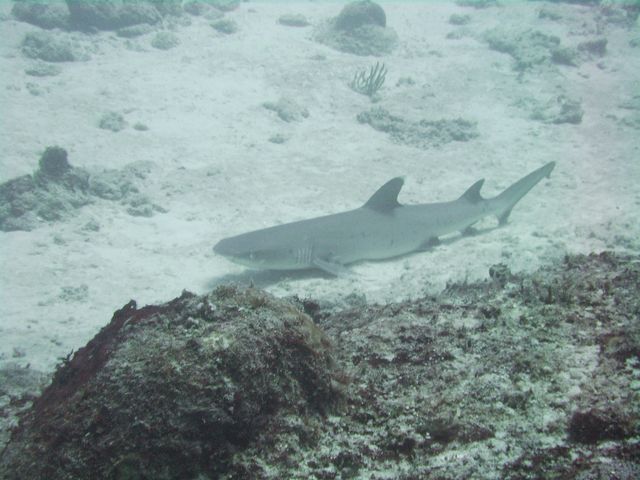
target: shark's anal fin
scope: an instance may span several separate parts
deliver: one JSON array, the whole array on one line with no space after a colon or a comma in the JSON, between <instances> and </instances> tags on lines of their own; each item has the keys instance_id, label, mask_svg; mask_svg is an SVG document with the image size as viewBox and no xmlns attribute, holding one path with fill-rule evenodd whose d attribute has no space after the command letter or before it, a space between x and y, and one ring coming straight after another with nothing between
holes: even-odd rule
<instances>
[{"instance_id":1,"label":"shark's anal fin","mask_svg":"<svg viewBox=\"0 0 640 480\"><path fill-rule=\"evenodd\" d=\"M352 272L342 264L332 262L316 258L315 257L312 261L313 266L322 270L328 273L337 277L344 277L352 275Z\"/></svg>"},{"instance_id":2,"label":"shark's anal fin","mask_svg":"<svg viewBox=\"0 0 640 480\"><path fill-rule=\"evenodd\" d=\"M397 198L405 180L401 177L396 177L387 182L374 193L364 205L364 207L383 213L388 213L400 206Z\"/></svg>"}]
</instances>

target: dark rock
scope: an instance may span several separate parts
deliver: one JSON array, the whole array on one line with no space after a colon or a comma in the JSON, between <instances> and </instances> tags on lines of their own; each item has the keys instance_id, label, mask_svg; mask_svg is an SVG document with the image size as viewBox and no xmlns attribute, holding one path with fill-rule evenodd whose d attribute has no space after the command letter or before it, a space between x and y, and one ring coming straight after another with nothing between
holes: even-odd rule
<instances>
[{"instance_id":1,"label":"dark rock","mask_svg":"<svg viewBox=\"0 0 640 480\"><path fill-rule=\"evenodd\" d=\"M135 185L131 179L129 174L124 170L115 170L111 169L92 175L90 179L90 193L103 199L114 201L119 201L130 195L139 193L139 189Z\"/></svg>"},{"instance_id":2,"label":"dark rock","mask_svg":"<svg viewBox=\"0 0 640 480\"><path fill-rule=\"evenodd\" d=\"M139 194L141 195L132 195L127 200L127 213L133 216L146 217L152 217L156 213L165 213L168 211L160 206L155 204L145 195Z\"/></svg>"},{"instance_id":3,"label":"dark rock","mask_svg":"<svg viewBox=\"0 0 640 480\"><path fill-rule=\"evenodd\" d=\"M85 0L66 0L69 10L72 25L76 28L83 30L94 28L101 30L112 30L142 23L155 24L162 20L162 15L156 6L163 8L161 2L134 2L123 0L103 0L99 1Z\"/></svg>"},{"instance_id":4,"label":"dark rock","mask_svg":"<svg viewBox=\"0 0 640 480\"><path fill-rule=\"evenodd\" d=\"M240 4L240 0L208 0L207 3L211 6L223 12L227 12L232 11L238 8Z\"/></svg>"},{"instance_id":5,"label":"dark rock","mask_svg":"<svg viewBox=\"0 0 640 480\"><path fill-rule=\"evenodd\" d=\"M590 57L595 57L597 58L602 57L606 54L608 42L606 38L600 38L579 43L577 47L578 51L582 52Z\"/></svg>"},{"instance_id":6,"label":"dark rock","mask_svg":"<svg viewBox=\"0 0 640 480\"><path fill-rule=\"evenodd\" d=\"M628 438L634 434L630 424L629 419L613 408L606 410L599 410L591 409L587 411L574 413L570 421L568 429L570 440L587 444L593 444L607 440L620 440Z\"/></svg>"},{"instance_id":7,"label":"dark rock","mask_svg":"<svg viewBox=\"0 0 640 480\"><path fill-rule=\"evenodd\" d=\"M346 5L334 20L334 27L339 30L352 31L364 25L377 25L381 27L386 27L386 15L382 7L370 0L360 0Z\"/></svg>"},{"instance_id":8,"label":"dark rock","mask_svg":"<svg viewBox=\"0 0 640 480\"><path fill-rule=\"evenodd\" d=\"M151 44L154 48L162 50L168 50L175 47L180 43L178 38L173 32L167 31L163 31L155 34L151 41Z\"/></svg>"},{"instance_id":9,"label":"dark rock","mask_svg":"<svg viewBox=\"0 0 640 480\"><path fill-rule=\"evenodd\" d=\"M60 178L66 173L70 171L71 167L67 158L68 156L66 150L57 146L47 147L44 152L39 161L39 165L40 173L46 176L56 178Z\"/></svg>"},{"instance_id":10,"label":"dark rock","mask_svg":"<svg viewBox=\"0 0 640 480\"><path fill-rule=\"evenodd\" d=\"M577 66L580 64L579 55L578 51L574 48L568 47L559 47L552 50L552 54L551 59L553 63L564 65L573 66Z\"/></svg>"},{"instance_id":11,"label":"dark rock","mask_svg":"<svg viewBox=\"0 0 640 480\"><path fill-rule=\"evenodd\" d=\"M316 40L338 50L359 55L382 55L390 52L395 48L398 38L396 32L387 26L384 10L377 4L368 0L353 2L345 6L338 16L319 26L315 33Z\"/></svg>"},{"instance_id":12,"label":"dark rock","mask_svg":"<svg viewBox=\"0 0 640 480\"><path fill-rule=\"evenodd\" d=\"M234 20L221 18L210 23L212 28L221 33L226 34L232 34L238 31L238 25Z\"/></svg>"},{"instance_id":13,"label":"dark rock","mask_svg":"<svg viewBox=\"0 0 640 480\"><path fill-rule=\"evenodd\" d=\"M200 16L205 14L211 7L208 2L199 1L195 0L188 0L183 6L184 11L192 15L196 16Z\"/></svg>"},{"instance_id":14,"label":"dark rock","mask_svg":"<svg viewBox=\"0 0 640 480\"><path fill-rule=\"evenodd\" d=\"M12 14L19 20L47 29L59 28L64 29L69 28L70 16L69 11L65 3L59 2L53 2L49 3L38 1L22 0L15 3L12 9Z\"/></svg>"},{"instance_id":15,"label":"dark rock","mask_svg":"<svg viewBox=\"0 0 640 480\"><path fill-rule=\"evenodd\" d=\"M456 0L456 4L463 7L472 7L477 9L481 9L498 6L499 4L497 0Z\"/></svg>"},{"instance_id":16,"label":"dark rock","mask_svg":"<svg viewBox=\"0 0 640 480\"><path fill-rule=\"evenodd\" d=\"M549 124L561 124L565 123L580 124L584 113L581 102L576 99L570 98L564 95L559 95L550 99L545 103L541 103L535 102L529 118Z\"/></svg>"},{"instance_id":17,"label":"dark rock","mask_svg":"<svg viewBox=\"0 0 640 480\"><path fill-rule=\"evenodd\" d=\"M103 114L98 123L98 127L102 129L109 130L116 132L123 130L128 125L122 114L115 112L107 112Z\"/></svg>"},{"instance_id":18,"label":"dark rock","mask_svg":"<svg viewBox=\"0 0 640 480\"><path fill-rule=\"evenodd\" d=\"M504 287L507 283L513 279L513 275L507 265L503 264L497 264L490 267L489 271L489 275L492 280L502 287Z\"/></svg>"},{"instance_id":19,"label":"dark rock","mask_svg":"<svg viewBox=\"0 0 640 480\"><path fill-rule=\"evenodd\" d=\"M300 14L286 14L279 17L278 23L282 25L296 27L304 27L309 25L309 23L305 16Z\"/></svg>"}]
</instances>

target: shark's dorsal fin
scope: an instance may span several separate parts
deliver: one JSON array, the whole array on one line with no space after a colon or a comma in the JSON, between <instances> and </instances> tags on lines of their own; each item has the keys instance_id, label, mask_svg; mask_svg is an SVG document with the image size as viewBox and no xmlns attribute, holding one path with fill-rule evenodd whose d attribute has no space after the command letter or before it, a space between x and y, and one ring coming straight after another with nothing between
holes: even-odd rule
<instances>
[{"instance_id":1,"label":"shark's dorsal fin","mask_svg":"<svg viewBox=\"0 0 640 480\"><path fill-rule=\"evenodd\" d=\"M404 177L396 177L387 182L374 193L364 205L364 207L381 212L389 212L400 206L400 205L397 199L399 193L403 185L404 181Z\"/></svg>"},{"instance_id":2,"label":"shark's dorsal fin","mask_svg":"<svg viewBox=\"0 0 640 480\"><path fill-rule=\"evenodd\" d=\"M480 190L484 182L484 178L476 182L465 191L463 195L458 200L464 200L470 203L474 204L479 202L483 200L482 196L480 194Z\"/></svg>"}]
</instances>

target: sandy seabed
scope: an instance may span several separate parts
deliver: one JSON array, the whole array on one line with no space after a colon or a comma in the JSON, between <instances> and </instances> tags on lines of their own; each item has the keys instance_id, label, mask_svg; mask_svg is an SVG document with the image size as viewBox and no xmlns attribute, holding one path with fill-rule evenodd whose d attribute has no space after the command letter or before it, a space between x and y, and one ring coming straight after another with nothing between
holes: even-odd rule
<instances>
[{"instance_id":1,"label":"sandy seabed","mask_svg":"<svg viewBox=\"0 0 640 480\"><path fill-rule=\"evenodd\" d=\"M226 15L240 26L237 34L216 33L205 19L196 17L174 30L181 43L168 51L151 47L151 34L131 40L117 37L114 33L72 34L90 50L90 60L62 64L59 76L36 78L24 73L34 62L20 52L24 35L41 29L11 18L11 2L2 3L0 55L1 156L0 181L34 172L43 149L54 144L67 149L71 165L91 170L120 169L134 162L153 162L143 192L168 211L149 217L130 216L117 202L95 201L64 222L44 223L32 231L0 232L1 285L0 316L0 363L25 365L50 373L60 358L85 344L108 321L114 311L133 298L141 305L166 301L185 289L201 294L226 281L253 282L278 296L296 295L339 304L355 297L372 302L398 301L441 290L448 282L486 278L491 265L504 262L513 271L529 271L570 253L587 253L607 249L636 254L640 249L640 143L638 110L629 109L640 84L640 57L637 46L638 26L610 23L597 7L524 1L480 10L445 2L383 2L388 24L398 32L399 45L382 59L389 71L376 105L412 121L462 118L477 123L478 138L425 148L396 143L386 134L356 120L357 115L375 105L347 86L357 70L369 67L376 59L338 52L313 40L313 28L338 12L342 4L330 2L248 2ZM249 271L213 254L212 246L223 237L277 224L356 208L392 176L406 176L401 203L423 203L453 200L479 178L486 178L483 194L493 196L519 178L550 161L558 162L550 179L542 182L516 206L506 227L450 241L431 250L383 262L363 262L351 267L355 275L336 279L318 272L278 273ZM521 72L510 55L490 49L482 34L496 27L520 31L534 30L557 36L567 48L595 38L607 38L606 53L573 66L547 62ZM578 101L584 114L580 123L555 124L533 119L528 105L552 102L560 96ZM262 105L285 97L307 108L309 117L288 124ZM119 112L130 126L118 132L97 128L106 112ZM312 26L296 29L276 23L286 13L303 13ZM469 14L471 22L462 27L449 23L451 14ZM554 9L561 18L553 20L539 16L541 7ZM149 127L144 132L131 127L138 122ZM287 141L274 144L274 136Z\"/></svg>"}]
</instances>

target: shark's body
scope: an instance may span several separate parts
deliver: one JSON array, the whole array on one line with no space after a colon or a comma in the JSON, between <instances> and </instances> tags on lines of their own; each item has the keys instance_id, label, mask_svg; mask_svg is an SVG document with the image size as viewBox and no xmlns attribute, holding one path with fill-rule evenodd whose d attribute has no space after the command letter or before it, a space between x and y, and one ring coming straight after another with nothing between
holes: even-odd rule
<instances>
[{"instance_id":1,"label":"shark's body","mask_svg":"<svg viewBox=\"0 0 640 480\"><path fill-rule=\"evenodd\" d=\"M335 275L345 272L344 265L362 260L374 260L385 259L424 249L438 241L438 237L457 231L463 232L485 216L495 215L501 225L505 223L514 205L544 177L548 178L556 163L550 162L521 179L494 198L485 199L479 194L484 180L477 181L458 199L450 202L414 205L400 205L396 200L404 181L400 177L392 179L384 185L361 207L350 211L271 227L223 239L214 248L215 252L233 261L253 268L281 270L319 268Z\"/></svg>"}]
</instances>

